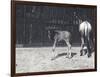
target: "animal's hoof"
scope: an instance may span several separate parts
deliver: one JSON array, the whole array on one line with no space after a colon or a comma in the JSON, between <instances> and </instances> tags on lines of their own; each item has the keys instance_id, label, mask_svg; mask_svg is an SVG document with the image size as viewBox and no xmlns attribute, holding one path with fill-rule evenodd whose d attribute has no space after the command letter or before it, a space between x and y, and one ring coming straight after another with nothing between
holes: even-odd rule
<instances>
[{"instance_id":1,"label":"animal's hoof","mask_svg":"<svg viewBox=\"0 0 100 77\"><path fill-rule=\"evenodd\" d=\"M83 56L83 53L81 51L80 56Z\"/></svg>"},{"instance_id":2,"label":"animal's hoof","mask_svg":"<svg viewBox=\"0 0 100 77\"><path fill-rule=\"evenodd\" d=\"M68 57L68 59L71 59L73 57Z\"/></svg>"},{"instance_id":3,"label":"animal's hoof","mask_svg":"<svg viewBox=\"0 0 100 77\"><path fill-rule=\"evenodd\" d=\"M81 53L80 56L83 56Z\"/></svg>"},{"instance_id":4,"label":"animal's hoof","mask_svg":"<svg viewBox=\"0 0 100 77\"><path fill-rule=\"evenodd\" d=\"M66 59L67 58L71 59L72 58L72 54L71 53L67 53Z\"/></svg>"},{"instance_id":5,"label":"animal's hoof","mask_svg":"<svg viewBox=\"0 0 100 77\"><path fill-rule=\"evenodd\" d=\"M52 57L51 61L54 60Z\"/></svg>"},{"instance_id":6,"label":"animal's hoof","mask_svg":"<svg viewBox=\"0 0 100 77\"><path fill-rule=\"evenodd\" d=\"M53 52L56 50L52 49Z\"/></svg>"},{"instance_id":7,"label":"animal's hoof","mask_svg":"<svg viewBox=\"0 0 100 77\"><path fill-rule=\"evenodd\" d=\"M55 60L55 57L54 57L50 59L52 60L51 61Z\"/></svg>"},{"instance_id":8,"label":"animal's hoof","mask_svg":"<svg viewBox=\"0 0 100 77\"><path fill-rule=\"evenodd\" d=\"M84 51L80 50L80 56L83 56L83 52Z\"/></svg>"},{"instance_id":9,"label":"animal's hoof","mask_svg":"<svg viewBox=\"0 0 100 77\"><path fill-rule=\"evenodd\" d=\"M71 59L73 57L71 56L66 56L66 58Z\"/></svg>"},{"instance_id":10,"label":"animal's hoof","mask_svg":"<svg viewBox=\"0 0 100 77\"><path fill-rule=\"evenodd\" d=\"M92 57L91 56L91 54L88 54L88 58Z\"/></svg>"}]
</instances>

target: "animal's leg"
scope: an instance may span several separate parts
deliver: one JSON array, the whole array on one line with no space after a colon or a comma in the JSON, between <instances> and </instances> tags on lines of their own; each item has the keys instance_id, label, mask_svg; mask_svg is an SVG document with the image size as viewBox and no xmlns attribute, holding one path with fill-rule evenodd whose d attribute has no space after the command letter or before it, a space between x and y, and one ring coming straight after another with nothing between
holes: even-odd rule
<instances>
[{"instance_id":1,"label":"animal's leg","mask_svg":"<svg viewBox=\"0 0 100 77\"><path fill-rule=\"evenodd\" d=\"M82 41L81 45L80 56L84 55L83 54L83 50L84 44L84 39L85 38L81 37L81 43Z\"/></svg>"},{"instance_id":2,"label":"animal's leg","mask_svg":"<svg viewBox=\"0 0 100 77\"><path fill-rule=\"evenodd\" d=\"M71 45L69 41L66 41L66 43L68 47L68 54L67 52L68 58L69 58L73 57L71 55Z\"/></svg>"},{"instance_id":3,"label":"animal's leg","mask_svg":"<svg viewBox=\"0 0 100 77\"><path fill-rule=\"evenodd\" d=\"M92 54L94 50L95 52L95 43L94 42L95 40L92 35L90 38L90 44L91 54ZM91 37L92 37L92 38L91 39Z\"/></svg>"},{"instance_id":4,"label":"animal's leg","mask_svg":"<svg viewBox=\"0 0 100 77\"><path fill-rule=\"evenodd\" d=\"M87 42L88 54L87 53L88 57L91 57L91 48L90 39L88 38Z\"/></svg>"},{"instance_id":5,"label":"animal's leg","mask_svg":"<svg viewBox=\"0 0 100 77\"><path fill-rule=\"evenodd\" d=\"M55 39L54 42L52 50L54 53L55 50L57 39Z\"/></svg>"},{"instance_id":6,"label":"animal's leg","mask_svg":"<svg viewBox=\"0 0 100 77\"><path fill-rule=\"evenodd\" d=\"M87 46L84 46L83 49L83 53L82 51L83 54L81 55L86 55L88 51L87 48Z\"/></svg>"}]
</instances>

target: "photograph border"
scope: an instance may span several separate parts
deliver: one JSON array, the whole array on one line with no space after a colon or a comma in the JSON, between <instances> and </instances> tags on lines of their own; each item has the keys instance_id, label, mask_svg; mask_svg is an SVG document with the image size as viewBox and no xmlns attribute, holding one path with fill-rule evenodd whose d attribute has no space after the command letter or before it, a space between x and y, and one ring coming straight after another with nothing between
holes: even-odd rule
<instances>
[{"instance_id":1,"label":"photograph border","mask_svg":"<svg viewBox=\"0 0 100 77\"><path fill-rule=\"evenodd\" d=\"M23 73L16 73L16 4L29 5L33 5L33 4L38 6L39 5L43 6L44 5L50 6L65 7L87 7L85 8L91 7L95 7L97 10L97 6L95 5L87 5L75 4L71 4L57 3L43 2L28 1L20 1L12 0L11 3L11 77L17 76L21 76L36 75L40 75L49 74L53 74L68 73L75 73L84 72L88 72L97 71L97 13L96 15L96 19L95 34L96 32L95 39L95 58L94 56L95 60L95 68L93 69L86 69L74 70L70 70L56 71L51 71L41 72L37 72Z\"/></svg>"}]
</instances>

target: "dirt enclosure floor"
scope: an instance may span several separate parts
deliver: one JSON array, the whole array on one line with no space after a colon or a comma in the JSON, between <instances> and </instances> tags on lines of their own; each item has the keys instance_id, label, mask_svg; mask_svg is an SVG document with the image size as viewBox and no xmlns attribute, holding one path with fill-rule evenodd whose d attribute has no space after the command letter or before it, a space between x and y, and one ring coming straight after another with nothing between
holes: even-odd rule
<instances>
[{"instance_id":1,"label":"dirt enclosure floor","mask_svg":"<svg viewBox=\"0 0 100 77\"><path fill-rule=\"evenodd\" d=\"M74 56L70 59L66 57L67 53L67 48L65 47L57 47L55 51L56 52L52 52L52 47L36 47L34 48L16 48L16 73L20 73L33 72L38 72L49 71L70 70L85 69L93 69L94 67L94 53L91 54L93 55L89 58L86 56L88 55L80 56L80 47L72 47L71 52L72 52L72 56Z\"/></svg>"}]
</instances>

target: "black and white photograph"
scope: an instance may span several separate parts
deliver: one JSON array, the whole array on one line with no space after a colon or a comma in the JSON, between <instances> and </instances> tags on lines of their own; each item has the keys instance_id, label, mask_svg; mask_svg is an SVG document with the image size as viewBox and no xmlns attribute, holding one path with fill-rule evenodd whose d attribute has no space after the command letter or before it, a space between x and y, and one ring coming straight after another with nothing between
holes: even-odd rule
<instances>
[{"instance_id":1,"label":"black and white photograph","mask_svg":"<svg viewBox=\"0 0 100 77\"><path fill-rule=\"evenodd\" d=\"M33 2L20 2L20 1L14 3L14 7L12 7L13 15L12 19L13 17L12 23L13 21L12 30L12 39L13 37L12 45L13 43L12 50L13 57L12 61L13 61L12 67L14 67L15 73L19 75L21 74L30 73L36 74L40 73L44 73L45 75L45 72L51 73L69 72L80 71L96 71L96 37L97 15L96 17L97 12L97 8L96 6L84 5L64 4L53 3Z\"/></svg>"}]
</instances>

